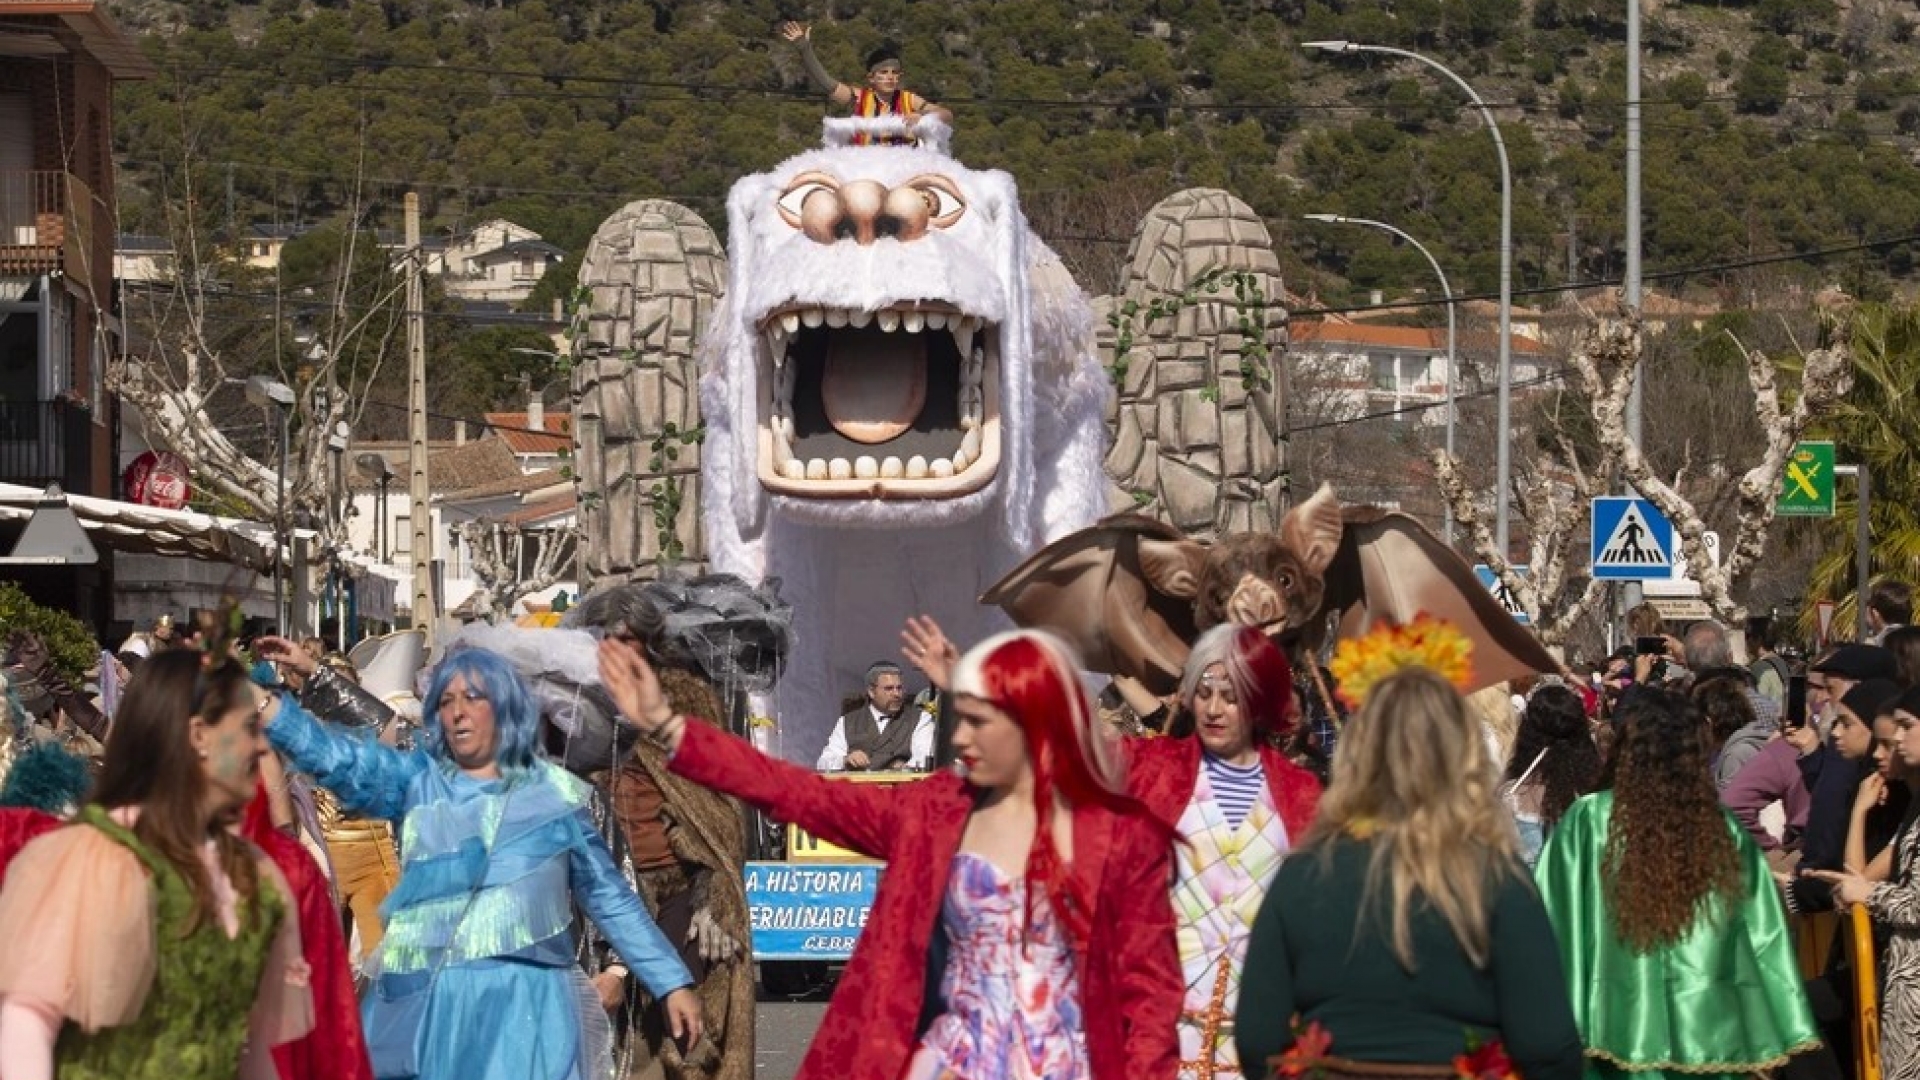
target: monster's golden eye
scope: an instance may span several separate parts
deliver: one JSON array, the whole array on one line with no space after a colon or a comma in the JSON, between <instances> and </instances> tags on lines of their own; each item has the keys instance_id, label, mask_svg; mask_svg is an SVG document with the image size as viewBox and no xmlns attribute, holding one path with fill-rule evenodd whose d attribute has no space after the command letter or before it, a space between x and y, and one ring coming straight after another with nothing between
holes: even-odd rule
<instances>
[{"instance_id":1,"label":"monster's golden eye","mask_svg":"<svg viewBox=\"0 0 1920 1080\"><path fill-rule=\"evenodd\" d=\"M819 172L808 172L794 178L776 201L776 207L789 225L798 228L804 225L806 205L809 199L818 194L824 193L830 200L838 190L839 182L833 177Z\"/></svg>"},{"instance_id":2,"label":"monster's golden eye","mask_svg":"<svg viewBox=\"0 0 1920 1080\"><path fill-rule=\"evenodd\" d=\"M965 200L951 181L944 177L935 175L925 175L911 180L904 186L914 189L925 199L929 218L929 224L938 228L949 227L962 216L967 208Z\"/></svg>"}]
</instances>

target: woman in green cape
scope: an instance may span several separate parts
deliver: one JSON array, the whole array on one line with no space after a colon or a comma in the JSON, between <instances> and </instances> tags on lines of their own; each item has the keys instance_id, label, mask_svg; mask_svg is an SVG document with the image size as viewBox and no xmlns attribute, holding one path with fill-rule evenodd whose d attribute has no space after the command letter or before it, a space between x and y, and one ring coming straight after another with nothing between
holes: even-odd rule
<instances>
[{"instance_id":1,"label":"woman in green cape","mask_svg":"<svg viewBox=\"0 0 1920 1080\"><path fill-rule=\"evenodd\" d=\"M1536 877L1558 939L1592 1079L1631 1072L1636 1078L1742 1076L1779 1067L1791 1056L1820 1048L1820 1039L1805 998L1786 915L1760 851L1716 800L1702 715L1685 697L1661 689L1639 689L1622 701L1619 740L1603 789L1578 801L1564 815L1542 851Z\"/></svg>"}]
</instances>

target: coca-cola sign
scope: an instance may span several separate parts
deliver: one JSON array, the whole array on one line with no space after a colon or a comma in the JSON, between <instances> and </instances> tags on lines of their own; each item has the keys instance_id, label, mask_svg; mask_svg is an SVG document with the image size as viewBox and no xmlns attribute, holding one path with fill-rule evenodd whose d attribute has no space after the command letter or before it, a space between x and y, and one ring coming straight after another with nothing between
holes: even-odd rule
<instances>
[{"instance_id":1,"label":"coca-cola sign","mask_svg":"<svg viewBox=\"0 0 1920 1080\"><path fill-rule=\"evenodd\" d=\"M123 488L128 500L135 503L166 509L180 509L186 505L190 497L189 466L183 458L173 452L148 450L134 459L123 476Z\"/></svg>"}]
</instances>

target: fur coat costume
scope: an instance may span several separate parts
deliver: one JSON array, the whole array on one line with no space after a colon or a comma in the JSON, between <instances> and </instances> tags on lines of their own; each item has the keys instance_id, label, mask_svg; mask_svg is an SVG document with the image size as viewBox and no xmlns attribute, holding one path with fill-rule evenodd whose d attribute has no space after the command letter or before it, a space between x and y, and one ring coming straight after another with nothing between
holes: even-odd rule
<instances>
[{"instance_id":1,"label":"fur coat costume","mask_svg":"<svg viewBox=\"0 0 1920 1080\"><path fill-rule=\"evenodd\" d=\"M711 966L695 988L705 1017L706 1037L684 1058L671 1038L662 1042L661 1055L669 1080L751 1080L754 1073L755 982L744 881L745 833L742 809L735 800L679 777L669 770L665 752L642 739L620 768L594 776L594 783L604 791L618 784L622 775L638 772L661 791L669 848L690 874L697 918L702 910L737 946L732 958ZM662 668L658 675L673 710L691 718L719 715L719 698L709 683L685 669ZM630 994L622 1016L630 1039L640 1037L637 1026L639 999ZM654 895L638 880L634 886L657 918L663 897ZM631 863L621 860L631 878Z\"/></svg>"}]
</instances>

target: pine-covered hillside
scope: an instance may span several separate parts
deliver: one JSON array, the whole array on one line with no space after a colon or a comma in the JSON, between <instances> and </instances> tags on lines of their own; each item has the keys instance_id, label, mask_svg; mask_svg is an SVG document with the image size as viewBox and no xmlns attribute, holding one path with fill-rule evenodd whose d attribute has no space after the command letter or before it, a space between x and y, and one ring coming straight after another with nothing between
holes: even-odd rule
<instances>
[{"instance_id":1,"label":"pine-covered hillside","mask_svg":"<svg viewBox=\"0 0 1920 1080\"><path fill-rule=\"evenodd\" d=\"M1424 279L1424 262L1366 232L1297 225L1298 215L1317 210L1380 218L1426 238L1466 292L1495 286L1498 182L1486 131L1455 89L1413 63L1309 54L1300 42L1341 38L1418 50L1459 71L1498 112L1515 172L1516 289L1617 276L1621 264L1624 0L847 0L808 4L770 0L392 0L347 2L118 0L114 15L146 39L161 76L123 90L118 110L124 232L157 231L185 190L205 217L231 225L336 223L360 193L366 225L396 229L401 192L419 190L432 228L443 232L503 215L575 253L610 211L637 197L671 197L721 225L727 185L815 141L824 105L774 27L785 18L813 21L820 56L841 79L858 82L863 54L884 40L903 48L909 86L957 112L956 154L1016 174L1036 224L1096 292L1107 288L1140 212L1173 189L1200 184L1231 188L1270 220L1290 282L1330 301ZM1674 290L1839 284L1864 297L1905 288L1920 227L1919 11L1911 0L1721 0L1711 3L1644 0L1646 266Z\"/></svg>"}]
</instances>

